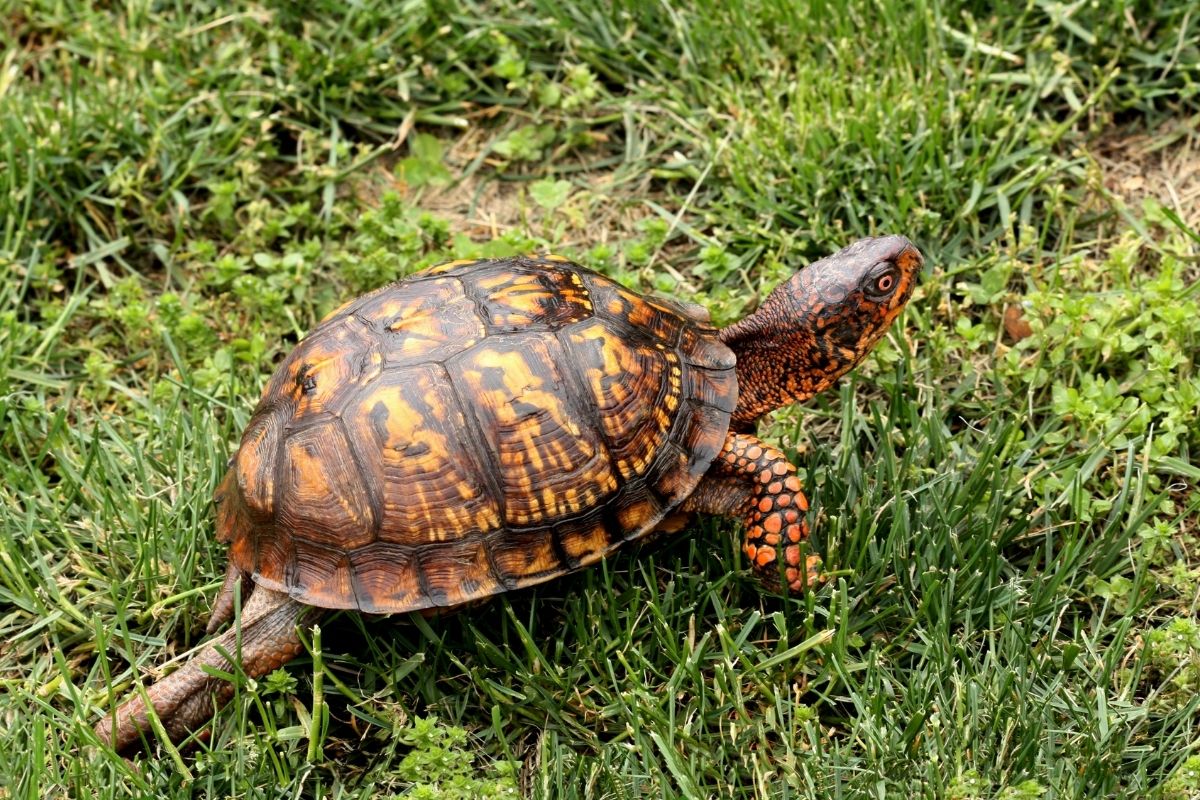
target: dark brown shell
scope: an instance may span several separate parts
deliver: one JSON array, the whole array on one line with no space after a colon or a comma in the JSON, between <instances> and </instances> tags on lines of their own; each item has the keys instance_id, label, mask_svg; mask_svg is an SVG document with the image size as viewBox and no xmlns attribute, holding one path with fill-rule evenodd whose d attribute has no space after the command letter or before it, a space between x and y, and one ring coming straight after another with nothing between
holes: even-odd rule
<instances>
[{"instance_id":1,"label":"dark brown shell","mask_svg":"<svg viewBox=\"0 0 1200 800\"><path fill-rule=\"evenodd\" d=\"M349 302L321 323L281 364L264 392L218 495L218 536L231 544L232 562L259 583L316 606L388 613L450 607L553 578L591 564L621 544L646 534L693 490L722 445L737 398L733 355L697 309L641 296L557 256L448 263Z\"/></svg>"}]
</instances>

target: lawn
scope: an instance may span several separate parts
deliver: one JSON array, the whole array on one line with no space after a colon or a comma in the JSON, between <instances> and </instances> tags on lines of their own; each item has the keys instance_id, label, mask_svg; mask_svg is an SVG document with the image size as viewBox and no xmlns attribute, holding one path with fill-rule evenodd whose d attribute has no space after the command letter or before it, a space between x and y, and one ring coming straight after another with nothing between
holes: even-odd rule
<instances>
[{"instance_id":1,"label":"lawn","mask_svg":"<svg viewBox=\"0 0 1200 800\"><path fill-rule=\"evenodd\" d=\"M1200 798L1200 18L1191 2L969 2L540 0L268 3L0 2L0 725L0 798L232 797L999 798ZM734 523L703 519L682 533L628 550L592 570L441 620L327 616L308 655L260 681L243 681L207 740L178 750L163 743L127 762L99 745L90 728L115 702L199 642L226 564L213 536L212 492L273 366L320 317L349 297L442 260L553 250L635 287L705 304L722 325L737 319L794 270L860 236L904 232L926 252L927 270L909 308L873 356L831 393L771 417L760 429L801 467L830 581L806 597L766 595L751 578Z\"/></svg>"}]
</instances>

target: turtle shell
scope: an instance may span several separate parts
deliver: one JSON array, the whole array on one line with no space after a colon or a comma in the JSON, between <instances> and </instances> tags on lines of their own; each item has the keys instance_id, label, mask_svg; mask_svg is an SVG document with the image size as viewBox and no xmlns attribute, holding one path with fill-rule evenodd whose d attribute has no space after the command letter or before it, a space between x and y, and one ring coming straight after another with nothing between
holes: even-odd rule
<instances>
[{"instance_id":1,"label":"turtle shell","mask_svg":"<svg viewBox=\"0 0 1200 800\"><path fill-rule=\"evenodd\" d=\"M218 493L218 537L231 543L231 561L257 582L314 606L388 613L458 605L563 575L597 561L622 544L647 534L692 491L722 447L737 397L734 354L721 342L702 309L645 297L557 256L448 263L351 301L328 317L287 356L269 381Z\"/></svg>"}]
</instances>

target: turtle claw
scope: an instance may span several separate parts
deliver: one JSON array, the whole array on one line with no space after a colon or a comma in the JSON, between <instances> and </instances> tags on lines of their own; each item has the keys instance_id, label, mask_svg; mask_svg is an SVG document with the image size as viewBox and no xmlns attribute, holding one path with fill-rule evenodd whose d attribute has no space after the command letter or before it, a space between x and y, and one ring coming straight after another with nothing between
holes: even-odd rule
<instances>
[{"instance_id":1,"label":"turtle claw","mask_svg":"<svg viewBox=\"0 0 1200 800\"><path fill-rule=\"evenodd\" d=\"M787 582L787 593L792 594L802 594L809 590L817 588L827 580L827 576L821 571L822 559L816 555L810 555L804 558L804 569L802 570L797 566L785 566L784 571L784 576ZM799 545L793 547L797 555L797 563L799 563ZM793 548L787 548L789 556Z\"/></svg>"}]
</instances>

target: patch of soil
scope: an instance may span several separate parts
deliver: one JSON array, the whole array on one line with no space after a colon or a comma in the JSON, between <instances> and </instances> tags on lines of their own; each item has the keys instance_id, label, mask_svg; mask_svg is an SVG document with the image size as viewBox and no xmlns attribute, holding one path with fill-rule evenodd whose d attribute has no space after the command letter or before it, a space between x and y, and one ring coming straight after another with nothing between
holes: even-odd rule
<instances>
[{"instance_id":1,"label":"patch of soil","mask_svg":"<svg viewBox=\"0 0 1200 800\"><path fill-rule=\"evenodd\" d=\"M1174 121L1152 132L1116 132L1102 137L1093 148L1093 154L1101 170L1104 188L1133 209L1140 209L1144 200L1150 198L1173 210L1193 229L1200 229L1200 117L1187 120Z\"/></svg>"},{"instance_id":2,"label":"patch of soil","mask_svg":"<svg viewBox=\"0 0 1200 800\"><path fill-rule=\"evenodd\" d=\"M454 233L462 233L476 240L494 239L515 228L553 240L556 247L587 247L637 237L639 221L655 214L645 201L654 200L667 207L671 202L652 190L648 169L631 178L618 167L589 169L583 159L555 161L557 167L568 168L552 176L568 180L575 186L566 207L550 215L528 197L527 184L543 175L522 177L517 173L501 177L495 160L483 154L495 131L486 126L474 126L455 139L445 139L444 164L457 179L450 186L410 188L397 178L395 168L406 153L398 143L396 153L379 159L370 173L354 183L350 190L364 203L374 207L385 192L395 191L406 197L414 206L447 221Z\"/></svg>"}]
</instances>

